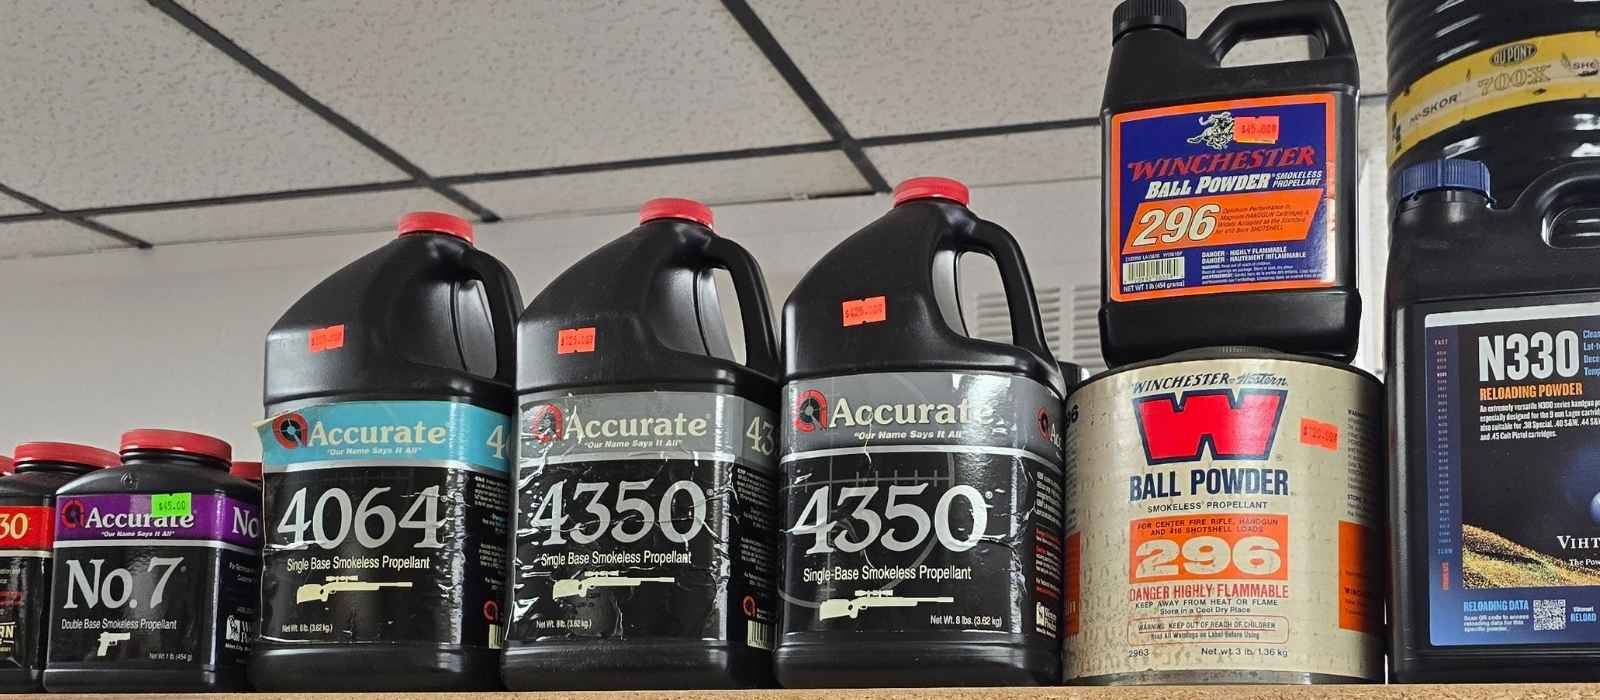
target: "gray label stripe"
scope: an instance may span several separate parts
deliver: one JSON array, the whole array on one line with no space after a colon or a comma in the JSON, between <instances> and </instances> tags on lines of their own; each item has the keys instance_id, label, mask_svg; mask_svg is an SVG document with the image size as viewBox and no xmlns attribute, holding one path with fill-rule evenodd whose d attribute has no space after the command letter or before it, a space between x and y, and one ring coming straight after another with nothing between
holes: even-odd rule
<instances>
[{"instance_id":1,"label":"gray label stripe","mask_svg":"<svg viewBox=\"0 0 1600 700\"><path fill-rule=\"evenodd\" d=\"M1600 303L1590 302L1577 303L1469 310L1428 314L1424 320L1424 327L1444 327L1473 324L1530 320L1549 320L1563 318L1600 315Z\"/></svg>"},{"instance_id":2,"label":"gray label stripe","mask_svg":"<svg viewBox=\"0 0 1600 700\"><path fill-rule=\"evenodd\" d=\"M1006 456L1031 460L1056 470L1062 470L1062 464L1032 451L1016 448L985 446L923 445L882 445L877 446L834 448L791 453L783 456L781 460L783 464L801 460L863 454L902 453L973 453Z\"/></svg>"},{"instance_id":3,"label":"gray label stripe","mask_svg":"<svg viewBox=\"0 0 1600 700\"><path fill-rule=\"evenodd\" d=\"M719 462L736 464L763 471L773 471L775 465L757 463L728 452L674 451L644 451L635 453L621 454L610 452L599 452L581 453L544 457L531 456L524 459L524 464L530 466L596 461L650 461L681 460L701 462Z\"/></svg>"},{"instance_id":4,"label":"gray label stripe","mask_svg":"<svg viewBox=\"0 0 1600 700\"><path fill-rule=\"evenodd\" d=\"M0 550L0 557L48 558L52 558L52 552L48 550L20 550L13 549L9 550Z\"/></svg>"},{"instance_id":5,"label":"gray label stripe","mask_svg":"<svg viewBox=\"0 0 1600 700\"><path fill-rule=\"evenodd\" d=\"M489 468L458 460L416 460L381 459L377 460L336 460L298 463L283 465L263 465L264 473L277 474L337 469L370 468L431 468L470 471L505 478L509 477L506 472Z\"/></svg>"},{"instance_id":6,"label":"gray label stripe","mask_svg":"<svg viewBox=\"0 0 1600 700\"><path fill-rule=\"evenodd\" d=\"M56 541L53 547L61 549L105 547L119 548L136 547L190 547L220 549L250 555L258 554L259 550L219 541L207 540L152 538L141 538L137 539L120 539Z\"/></svg>"}]
</instances>

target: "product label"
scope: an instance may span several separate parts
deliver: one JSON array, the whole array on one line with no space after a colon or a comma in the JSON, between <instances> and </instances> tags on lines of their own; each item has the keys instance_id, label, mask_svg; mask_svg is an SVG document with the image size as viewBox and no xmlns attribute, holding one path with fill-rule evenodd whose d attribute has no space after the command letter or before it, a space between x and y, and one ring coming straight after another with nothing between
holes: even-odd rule
<instances>
[{"instance_id":1,"label":"product label","mask_svg":"<svg viewBox=\"0 0 1600 700\"><path fill-rule=\"evenodd\" d=\"M1600 303L1589 302L1497 308L1430 305L1422 315L1421 344L1413 353L1420 376L1405 378L1407 395L1425 397L1418 407L1426 453L1430 640L1433 645L1480 645L1594 643L1600 639L1600 467L1594 460L1595 440L1600 434Z\"/></svg>"},{"instance_id":2,"label":"product label","mask_svg":"<svg viewBox=\"0 0 1600 700\"><path fill-rule=\"evenodd\" d=\"M1227 292L1324 287L1333 285L1337 252L1332 239L1336 230L1337 160L1338 113L1332 92L1191 104L1116 114L1110 118L1107 237L1109 292L1115 302Z\"/></svg>"},{"instance_id":3,"label":"product label","mask_svg":"<svg viewBox=\"0 0 1600 700\"><path fill-rule=\"evenodd\" d=\"M1160 671L1291 671L1375 679L1383 672L1381 630L1385 571L1382 529L1381 389L1377 382L1345 369L1266 359L1218 359L1169 363L1112 373L1082 387L1069 398L1066 446L1069 634L1064 654L1068 680Z\"/></svg>"},{"instance_id":4,"label":"product label","mask_svg":"<svg viewBox=\"0 0 1600 700\"><path fill-rule=\"evenodd\" d=\"M512 640L523 641L557 638L667 638L728 641L770 651L777 612L773 598L776 579L776 439L773 410L728 394L663 391L574 395L566 393L530 397L520 408Z\"/></svg>"},{"instance_id":5,"label":"product label","mask_svg":"<svg viewBox=\"0 0 1600 700\"><path fill-rule=\"evenodd\" d=\"M262 519L257 505L216 494L187 494L191 508L185 515L158 515L153 494L105 494L62 497L58 502L55 523L52 608L48 663L79 663L170 662L176 665L218 667L242 666L247 661L255 635L258 605Z\"/></svg>"},{"instance_id":6,"label":"product label","mask_svg":"<svg viewBox=\"0 0 1600 700\"><path fill-rule=\"evenodd\" d=\"M468 404L439 401L327 403L278 416L260 425L268 531L264 559L262 638L275 643L416 643L497 648L502 636L509 489L507 471L512 442L508 416Z\"/></svg>"},{"instance_id":7,"label":"product label","mask_svg":"<svg viewBox=\"0 0 1600 700\"><path fill-rule=\"evenodd\" d=\"M50 605L49 579L53 541L54 509L49 506L0 506L0 669L41 671L44 667L45 657L44 643Z\"/></svg>"},{"instance_id":8,"label":"product label","mask_svg":"<svg viewBox=\"0 0 1600 700\"><path fill-rule=\"evenodd\" d=\"M1030 379L996 374L938 372L857 374L793 382L785 386L782 497L785 507L784 634L850 630L905 633L977 631L1026 636L1049 644L1060 638L1062 598L1060 396Z\"/></svg>"},{"instance_id":9,"label":"product label","mask_svg":"<svg viewBox=\"0 0 1600 700\"><path fill-rule=\"evenodd\" d=\"M1403 93L1389 97L1389 148L1391 163L1397 160L1418 143L1460 123L1514 108L1562 100L1600 97L1600 44L1593 31L1581 31L1526 39L1489 48L1464 56L1431 72L1411 84Z\"/></svg>"}]
</instances>

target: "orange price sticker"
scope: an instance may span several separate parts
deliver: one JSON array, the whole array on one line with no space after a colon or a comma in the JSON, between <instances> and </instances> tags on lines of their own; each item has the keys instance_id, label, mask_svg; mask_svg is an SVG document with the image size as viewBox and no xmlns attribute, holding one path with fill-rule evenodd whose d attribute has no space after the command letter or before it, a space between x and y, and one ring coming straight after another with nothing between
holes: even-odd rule
<instances>
[{"instance_id":1,"label":"orange price sticker","mask_svg":"<svg viewBox=\"0 0 1600 700\"><path fill-rule=\"evenodd\" d=\"M558 354L587 353L594 352L596 345L596 327L584 327L571 329L561 329L558 333Z\"/></svg>"},{"instance_id":2,"label":"orange price sticker","mask_svg":"<svg viewBox=\"0 0 1600 700\"><path fill-rule=\"evenodd\" d=\"M846 327L879 322L886 320L886 296L876 296L858 300L847 300L842 303L842 325Z\"/></svg>"},{"instance_id":3,"label":"orange price sticker","mask_svg":"<svg viewBox=\"0 0 1600 700\"><path fill-rule=\"evenodd\" d=\"M1288 580L1288 516L1275 514L1224 513L1218 514L1176 516L1135 520L1130 525L1130 582L1139 583L1174 580L1231 579Z\"/></svg>"},{"instance_id":4,"label":"orange price sticker","mask_svg":"<svg viewBox=\"0 0 1600 700\"><path fill-rule=\"evenodd\" d=\"M1337 452L1339 439L1339 429L1337 425L1326 423L1309 418L1302 418L1300 428L1300 441L1304 444Z\"/></svg>"},{"instance_id":5,"label":"orange price sticker","mask_svg":"<svg viewBox=\"0 0 1600 700\"><path fill-rule=\"evenodd\" d=\"M314 353L343 348L345 338L345 324L341 324L321 328L311 329L309 336L309 351Z\"/></svg>"},{"instance_id":6,"label":"orange price sticker","mask_svg":"<svg viewBox=\"0 0 1600 700\"><path fill-rule=\"evenodd\" d=\"M1275 144L1279 141L1280 127L1280 117L1275 115L1252 117L1236 117L1234 124L1234 140L1239 143L1262 144Z\"/></svg>"}]
</instances>

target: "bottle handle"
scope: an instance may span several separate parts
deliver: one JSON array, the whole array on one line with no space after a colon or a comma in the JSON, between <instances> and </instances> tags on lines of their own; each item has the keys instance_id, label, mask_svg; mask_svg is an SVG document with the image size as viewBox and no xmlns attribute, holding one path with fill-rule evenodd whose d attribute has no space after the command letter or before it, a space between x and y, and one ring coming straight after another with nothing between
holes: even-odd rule
<instances>
[{"instance_id":1,"label":"bottle handle","mask_svg":"<svg viewBox=\"0 0 1600 700\"><path fill-rule=\"evenodd\" d=\"M462 257L470 278L482 283L488 299L491 321L494 331L496 355L496 380L508 384L514 383L516 368L516 336L517 320L522 308L520 293L516 280L502 262L474 247L470 247Z\"/></svg>"},{"instance_id":2,"label":"bottle handle","mask_svg":"<svg viewBox=\"0 0 1600 700\"><path fill-rule=\"evenodd\" d=\"M763 275L758 264L750 253L734 241L714 235L703 250L707 260L729 272L738 298L744 332L745 354L745 366L772 378L778 376L779 364L773 322L770 315L770 302Z\"/></svg>"},{"instance_id":3,"label":"bottle handle","mask_svg":"<svg viewBox=\"0 0 1600 700\"><path fill-rule=\"evenodd\" d=\"M1218 63L1241 41L1303 35L1317 38L1324 44L1324 57L1339 57L1354 56L1355 52L1349 28L1342 11L1334 0L1281 0L1274 2L1235 5L1224 8L1198 38Z\"/></svg>"},{"instance_id":4,"label":"bottle handle","mask_svg":"<svg viewBox=\"0 0 1600 700\"><path fill-rule=\"evenodd\" d=\"M977 219L971 233L971 240L975 242L978 251L988 254L996 263L1006 297L1012 331L1013 344L1033 352L1041 358L1048 360L1054 359L1046 341L1040 314L1031 279L1020 246L1009 232L999 225L983 219Z\"/></svg>"},{"instance_id":5,"label":"bottle handle","mask_svg":"<svg viewBox=\"0 0 1600 700\"><path fill-rule=\"evenodd\" d=\"M1579 247L1593 247L1596 243L1584 242L1600 239L1600 228L1591 223L1600 216L1584 216L1581 224L1585 229L1567 233L1553 229L1554 225L1568 213L1589 212L1600 214L1600 162L1579 162L1564 165L1551 170L1530 183L1514 205L1518 210L1543 220L1541 231L1546 242L1556 246L1560 240L1577 239Z\"/></svg>"}]
</instances>

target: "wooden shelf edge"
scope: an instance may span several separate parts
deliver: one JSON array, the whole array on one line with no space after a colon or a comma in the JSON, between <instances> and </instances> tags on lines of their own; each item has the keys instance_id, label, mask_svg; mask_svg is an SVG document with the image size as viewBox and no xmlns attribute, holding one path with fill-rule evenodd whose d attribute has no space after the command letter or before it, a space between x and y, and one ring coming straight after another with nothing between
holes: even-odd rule
<instances>
[{"instance_id":1,"label":"wooden shelf edge","mask_svg":"<svg viewBox=\"0 0 1600 700\"><path fill-rule=\"evenodd\" d=\"M179 697L185 700L439 700L689 700L700 698L711 700L1069 700L1293 700L1316 699L1339 700L1492 700L1531 697L1549 700L1572 698L1600 698L1600 684L1567 684L1337 685L1301 686L1160 686L1134 687L960 688L696 691L515 692L383 693L274 693L173 695L169 694L102 694L66 696L76 700L124 700ZM40 699L42 695L0 695L0 700Z\"/></svg>"}]
</instances>

